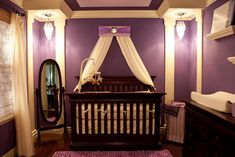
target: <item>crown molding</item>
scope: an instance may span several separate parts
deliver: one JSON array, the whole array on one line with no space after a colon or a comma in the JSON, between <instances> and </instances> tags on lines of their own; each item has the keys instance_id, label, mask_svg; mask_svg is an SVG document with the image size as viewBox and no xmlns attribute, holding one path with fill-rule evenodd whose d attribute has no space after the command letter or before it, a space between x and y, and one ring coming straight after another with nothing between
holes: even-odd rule
<instances>
[{"instance_id":1,"label":"crown molding","mask_svg":"<svg viewBox=\"0 0 235 157\"><path fill-rule=\"evenodd\" d=\"M24 0L23 4L23 8L26 10L59 10L68 18L70 18L72 15L72 11L70 7L66 4L67 3L63 1L65 0Z\"/></svg>"},{"instance_id":2,"label":"crown molding","mask_svg":"<svg viewBox=\"0 0 235 157\"><path fill-rule=\"evenodd\" d=\"M14 3L20 7L23 8L23 0L9 0Z\"/></svg>"},{"instance_id":3,"label":"crown molding","mask_svg":"<svg viewBox=\"0 0 235 157\"><path fill-rule=\"evenodd\" d=\"M206 0L206 7L207 7L214 3L216 0Z\"/></svg>"},{"instance_id":4,"label":"crown molding","mask_svg":"<svg viewBox=\"0 0 235 157\"><path fill-rule=\"evenodd\" d=\"M164 0L158 9L157 12L159 16L159 17L163 17L163 16L167 11L170 7L169 4L168 0Z\"/></svg>"},{"instance_id":5,"label":"crown molding","mask_svg":"<svg viewBox=\"0 0 235 157\"><path fill-rule=\"evenodd\" d=\"M164 0L158 9L157 12L159 16L159 17L163 17L165 14L166 13L167 13L169 9L179 9L177 10L184 9L182 10L187 9L201 9L206 7L207 2L204 0L189 0L191 1L187 0ZM209 0L211 1L213 0Z\"/></svg>"},{"instance_id":6,"label":"crown molding","mask_svg":"<svg viewBox=\"0 0 235 157\"><path fill-rule=\"evenodd\" d=\"M74 11L72 16L70 17L75 19L78 18L159 18L159 17L156 10L122 10L103 10L99 11Z\"/></svg>"}]
</instances>

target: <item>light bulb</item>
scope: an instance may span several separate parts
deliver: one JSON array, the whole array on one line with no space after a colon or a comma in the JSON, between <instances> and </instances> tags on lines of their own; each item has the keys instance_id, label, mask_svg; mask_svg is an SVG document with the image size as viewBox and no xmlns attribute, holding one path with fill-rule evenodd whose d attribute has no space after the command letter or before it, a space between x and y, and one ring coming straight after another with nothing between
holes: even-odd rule
<instances>
[{"instance_id":1,"label":"light bulb","mask_svg":"<svg viewBox=\"0 0 235 157\"><path fill-rule=\"evenodd\" d=\"M47 38L49 41L51 39L54 28L52 22L49 22L49 21L45 23L44 26L44 31Z\"/></svg>"},{"instance_id":2,"label":"light bulb","mask_svg":"<svg viewBox=\"0 0 235 157\"><path fill-rule=\"evenodd\" d=\"M185 23L183 22L185 21L178 21L176 26L176 30L179 38L181 41L182 39L183 38L186 27Z\"/></svg>"}]
</instances>

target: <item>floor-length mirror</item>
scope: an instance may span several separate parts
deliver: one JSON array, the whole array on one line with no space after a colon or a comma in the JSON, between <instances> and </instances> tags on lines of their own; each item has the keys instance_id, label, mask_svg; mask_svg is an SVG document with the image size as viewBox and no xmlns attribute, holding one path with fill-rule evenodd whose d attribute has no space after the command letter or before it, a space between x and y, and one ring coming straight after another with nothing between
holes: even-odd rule
<instances>
[{"instance_id":1,"label":"floor-length mirror","mask_svg":"<svg viewBox=\"0 0 235 157\"><path fill-rule=\"evenodd\" d=\"M65 135L67 133L66 128L66 115L64 103L64 87L62 87L61 75L59 67L56 61L51 59L47 59L41 64L39 72L38 85L38 89L36 89L37 103L37 124L38 136L38 140L39 144L41 142L40 135L40 131L59 128L64 128L64 133Z\"/></svg>"}]
</instances>

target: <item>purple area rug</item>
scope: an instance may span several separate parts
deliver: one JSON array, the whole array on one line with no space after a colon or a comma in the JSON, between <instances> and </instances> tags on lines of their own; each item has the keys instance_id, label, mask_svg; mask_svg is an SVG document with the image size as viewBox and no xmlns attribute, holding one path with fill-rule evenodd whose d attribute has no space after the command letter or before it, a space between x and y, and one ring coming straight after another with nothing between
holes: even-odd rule
<instances>
[{"instance_id":1,"label":"purple area rug","mask_svg":"<svg viewBox=\"0 0 235 157\"><path fill-rule=\"evenodd\" d=\"M59 151L54 153L52 157L173 157L169 151L165 149L164 150L156 151Z\"/></svg>"}]
</instances>

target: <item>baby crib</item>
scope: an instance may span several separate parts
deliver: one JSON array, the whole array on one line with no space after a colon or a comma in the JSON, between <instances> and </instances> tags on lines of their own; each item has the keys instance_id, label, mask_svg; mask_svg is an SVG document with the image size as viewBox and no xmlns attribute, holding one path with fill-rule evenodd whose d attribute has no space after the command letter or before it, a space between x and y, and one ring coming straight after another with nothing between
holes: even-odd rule
<instances>
[{"instance_id":1,"label":"baby crib","mask_svg":"<svg viewBox=\"0 0 235 157\"><path fill-rule=\"evenodd\" d=\"M159 140L160 132L159 128L160 108L161 98L165 93L159 93L144 91L133 90L136 89L146 89L146 87L133 77L114 77L108 79L108 87L107 82L101 83L104 85L95 88L103 90L94 90L84 91L81 93L72 93L66 94L70 97L71 111L71 127L72 131L71 140L71 149L76 150L110 150L151 149L159 149ZM122 81L126 84L120 84ZM119 86L116 82L119 81Z\"/></svg>"}]
</instances>

